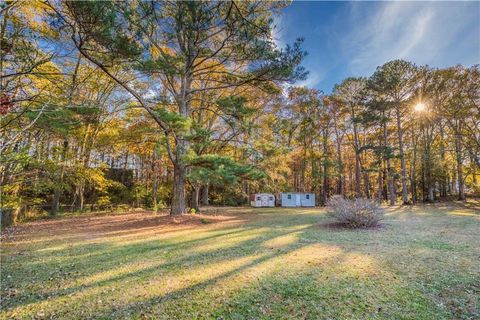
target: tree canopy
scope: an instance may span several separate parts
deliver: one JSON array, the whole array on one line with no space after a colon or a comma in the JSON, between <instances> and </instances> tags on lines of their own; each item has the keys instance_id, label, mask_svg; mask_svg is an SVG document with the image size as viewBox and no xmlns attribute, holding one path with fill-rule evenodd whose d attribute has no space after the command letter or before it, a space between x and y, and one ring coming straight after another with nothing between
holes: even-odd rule
<instances>
[{"instance_id":1,"label":"tree canopy","mask_svg":"<svg viewBox=\"0 0 480 320\"><path fill-rule=\"evenodd\" d=\"M0 163L1 206L21 216L32 211L55 213L70 210L101 210L121 207L170 208L171 214L181 214L208 204L245 205L251 192L314 191L321 205L332 195L373 198L393 204L464 197L479 193L480 137L480 71L478 66L455 66L439 69L402 60L388 61L368 77L349 77L336 86L330 95L313 88L295 86L296 81L305 79L309 74L301 64L305 54L301 38L281 49L274 40L274 17L286 4L282 2L244 1L128 1L8 1L1 4L0 39L0 114L1 118Z\"/></svg>"}]
</instances>

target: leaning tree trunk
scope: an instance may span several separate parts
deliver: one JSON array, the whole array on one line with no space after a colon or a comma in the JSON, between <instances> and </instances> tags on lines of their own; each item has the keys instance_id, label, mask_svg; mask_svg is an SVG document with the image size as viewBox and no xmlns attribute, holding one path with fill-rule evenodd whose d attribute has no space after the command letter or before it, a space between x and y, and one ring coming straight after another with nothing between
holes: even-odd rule
<instances>
[{"instance_id":1,"label":"leaning tree trunk","mask_svg":"<svg viewBox=\"0 0 480 320\"><path fill-rule=\"evenodd\" d=\"M401 170L402 192L402 196L403 204L408 204L408 194L407 185L406 168L404 151L403 138L403 133L401 123L401 116L399 107L396 108L397 128L398 138L399 148L399 152L401 163Z\"/></svg>"}]
</instances>

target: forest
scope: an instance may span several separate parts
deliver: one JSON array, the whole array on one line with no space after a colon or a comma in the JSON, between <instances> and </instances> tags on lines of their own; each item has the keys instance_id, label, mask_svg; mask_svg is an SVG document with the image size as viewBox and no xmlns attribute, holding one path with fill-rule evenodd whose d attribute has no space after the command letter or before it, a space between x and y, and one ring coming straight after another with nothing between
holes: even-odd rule
<instances>
[{"instance_id":1,"label":"forest","mask_svg":"<svg viewBox=\"0 0 480 320\"><path fill-rule=\"evenodd\" d=\"M128 1L2 0L0 10L0 319L224 319L330 319L415 320L480 319L480 60L468 48L476 47L480 55L480 26L480 2L354 1L213 1L132 0Z\"/></svg>"},{"instance_id":2,"label":"forest","mask_svg":"<svg viewBox=\"0 0 480 320\"><path fill-rule=\"evenodd\" d=\"M6 1L1 4L0 38L1 102L0 175L3 221L19 221L66 212L103 211L142 208L156 211L169 208L172 215L198 211L204 205L238 206L247 204L250 193L295 191L316 193L318 205L324 205L331 195L371 198L390 205L432 202L478 196L480 192L480 71L478 66L456 65L440 69L403 60L393 60L381 65L368 77L350 77L337 84L331 93L294 85L309 75L301 63L306 55L300 38L292 44L280 49L272 37L274 15L286 5L280 2L138 2L135 6L122 2Z\"/></svg>"}]
</instances>

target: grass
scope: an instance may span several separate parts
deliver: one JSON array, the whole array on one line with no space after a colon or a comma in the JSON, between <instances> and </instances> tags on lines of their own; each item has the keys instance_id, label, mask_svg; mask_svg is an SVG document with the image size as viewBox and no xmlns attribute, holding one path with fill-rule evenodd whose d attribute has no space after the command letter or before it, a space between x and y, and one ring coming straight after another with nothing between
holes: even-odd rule
<instances>
[{"instance_id":1,"label":"grass","mask_svg":"<svg viewBox=\"0 0 480 320\"><path fill-rule=\"evenodd\" d=\"M244 208L216 210L216 214L197 214L174 219L145 212L122 215L64 218L30 223L3 232L1 264L2 319L62 318L67 319L378 319L472 319L480 318L480 211L477 203L463 205L449 204L400 208L389 210L381 228L370 230L352 230L327 227L330 220L322 209Z\"/></svg>"}]
</instances>

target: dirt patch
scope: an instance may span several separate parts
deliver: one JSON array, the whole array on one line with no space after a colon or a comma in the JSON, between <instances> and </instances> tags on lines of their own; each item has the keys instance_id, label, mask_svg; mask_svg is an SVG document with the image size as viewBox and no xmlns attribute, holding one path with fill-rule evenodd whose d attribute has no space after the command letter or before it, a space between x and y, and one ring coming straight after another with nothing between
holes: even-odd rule
<instances>
[{"instance_id":1,"label":"dirt patch","mask_svg":"<svg viewBox=\"0 0 480 320\"><path fill-rule=\"evenodd\" d=\"M35 238L47 236L77 236L81 237L86 236L134 232L147 229L158 229L163 231L174 230L185 227L198 227L220 223L233 222L239 222L241 219L235 215L192 214L188 214L176 216L171 216L167 214L157 214L147 211L133 213L98 216L70 217L32 222L8 228L1 232L1 242L11 242L26 239L35 236Z\"/></svg>"}]
</instances>

